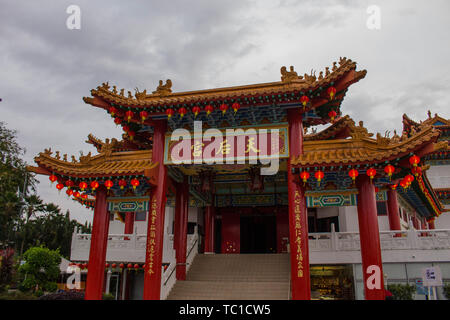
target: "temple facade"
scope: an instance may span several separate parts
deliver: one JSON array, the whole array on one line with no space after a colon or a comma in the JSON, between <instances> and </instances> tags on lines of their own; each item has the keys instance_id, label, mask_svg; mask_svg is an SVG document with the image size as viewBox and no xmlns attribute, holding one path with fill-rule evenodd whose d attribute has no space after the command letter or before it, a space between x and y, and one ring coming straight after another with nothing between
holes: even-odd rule
<instances>
[{"instance_id":1,"label":"temple facade","mask_svg":"<svg viewBox=\"0 0 450 320\"><path fill-rule=\"evenodd\" d=\"M366 70L357 71L356 63L344 57L319 73L298 75L294 68L281 67L281 81L276 82L185 92L172 92L172 80L161 81L155 91L138 90L133 94L105 83L91 91L91 96L83 99L87 104L103 109L124 132L121 139L99 139L90 133L87 142L95 147L97 154L81 155L78 159L47 149L35 158L36 167L29 167L30 171L49 176L50 181L81 204L93 209L93 234L80 234L75 230L72 242L71 261L82 268L83 289L87 300L101 299L103 292L111 292L118 299L356 299L385 300L385 285L391 283L409 283L419 278L423 266L440 266L444 277L450 279L450 227L448 193L450 185L448 150L449 121L436 115L418 123L403 115L403 133L390 135L374 134L342 112L341 107L350 86L365 77ZM318 132L316 125L328 125Z\"/></svg>"}]
</instances>

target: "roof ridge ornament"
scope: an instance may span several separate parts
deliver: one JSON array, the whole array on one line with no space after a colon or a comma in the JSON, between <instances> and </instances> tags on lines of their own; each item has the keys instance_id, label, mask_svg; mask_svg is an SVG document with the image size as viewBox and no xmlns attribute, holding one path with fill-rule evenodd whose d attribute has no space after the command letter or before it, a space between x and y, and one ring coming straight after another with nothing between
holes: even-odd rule
<instances>
[{"instance_id":1,"label":"roof ridge ornament","mask_svg":"<svg viewBox=\"0 0 450 320\"><path fill-rule=\"evenodd\" d=\"M163 81L161 80L159 80L159 84L155 91L152 92L152 94L162 96L166 96L172 93L171 86L172 88L172 81L169 79L167 79L165 84L163 86Z\"/></svg>"},{"instance_id":2,"label":"roof ridge ornament","mask_svg":"<svg viewBox=\"0 0 450 320\"><path fill-rule=\"evenodd\" d=\"M298 76L297 72L295 71L293 66L290 66L290 71L287 71L287 70L286 66L282 66L280 70L281 76L281 82L285 83L296 82L306 82L303 80L303 76Z\"/></svg>"}]
</instances>

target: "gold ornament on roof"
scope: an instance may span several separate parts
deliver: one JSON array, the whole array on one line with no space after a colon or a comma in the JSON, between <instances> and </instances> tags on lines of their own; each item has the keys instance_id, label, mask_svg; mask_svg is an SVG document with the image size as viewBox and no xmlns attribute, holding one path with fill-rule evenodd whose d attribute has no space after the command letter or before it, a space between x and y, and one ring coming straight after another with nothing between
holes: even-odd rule
<instances>
[{"instance_id":1,"label":"gold ornament on roof","mask_svg":"<svg viewBox=\"0 0 450 320\"><path fill-rule=\"evenodd\" d=\"M294 71L294 67L292 66L290 66L290 71L287 71L287 69L284 65L280 70L281 76L281 81L284 83L293 82L291 81L298 80L302 80L303 78L302 76L298 76L297 72Z\"/></svg>"},{"instance_id":2,"label":"gold ornament on roof","mask_svg":"<svg viewBox=\"0 0 450 320\"><path fill-rule=\"evenodd\" d=\"M170 79L167 79L166 82L167 83L163 85L163 81L161 80L159 80L159 84L155 91L152 92L152 94L161 96L165 96L169 95L172 91L171 92L172 82Z\"/></svg>"}]
</instances>

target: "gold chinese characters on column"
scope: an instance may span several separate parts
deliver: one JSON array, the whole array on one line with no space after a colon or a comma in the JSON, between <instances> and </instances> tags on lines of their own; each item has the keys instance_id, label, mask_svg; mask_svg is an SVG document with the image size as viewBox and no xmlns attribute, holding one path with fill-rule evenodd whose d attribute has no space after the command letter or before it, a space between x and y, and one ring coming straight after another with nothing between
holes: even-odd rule
<instances>
[{"instance_id":1,"label":"gold chinese characters on column","mask_svg":"<svg viewBox=\"0 0 450 320\"><path fill-rule=\"evenodd\" d=\"M150 222L149 233L149 242L147 248L147 260L149 265L148 266L148 273L150 276L155 273L154 268L154 257L155 253L156 237L156 231L157 205L157 201L155 197L152 201L151 206Z\"/></svg>"},{"instance_id":2,"label":"gold chinese characters on column","mask_svg":"<svg viewBox=\"0 0 450 320\"><path fill-rule=\"evenodd\" d=\"M296 189L294 199L294 219L295 223L294 227L295 237L294 245L296 246L297 275L298 279L303 277L303 260L302 247L302 243L301 236L302 238L301 227L301 202L301 198L300 193Z\"/></svg>"}]
</instances>

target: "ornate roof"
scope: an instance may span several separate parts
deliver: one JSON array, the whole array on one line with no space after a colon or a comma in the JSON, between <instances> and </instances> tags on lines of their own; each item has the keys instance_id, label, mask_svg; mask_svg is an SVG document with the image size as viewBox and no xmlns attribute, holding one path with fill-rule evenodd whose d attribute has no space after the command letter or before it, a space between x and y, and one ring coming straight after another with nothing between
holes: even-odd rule
<instances>
[{"instance_id":1,"label":"ornate roof","mask_svg":"<svg viewBox=\"0 0 450 320\"><path fill-rule=\"evenodd\" d=\"M432 118L431 113L431 111L428 111L428 118L425 120L418 123L409 118L406 114L403 114L403 130L409 132L410 132L413 127L415 131L416 130L421 126L425 125L426 126L430 125L438 129L445 129L450 128L450 120L441 117L436 113Z\"/></svg>"},{"instance_id":2,"label":"ornate roof","mask_svg":"<svg viewBox=\"0 0 450 320\"><path fill-rule=\"evenodd\" d=\"M368 132L361 121L357 127L352 119L346 116L342 118L333 125L326 129L322 132L306 136L303 147L305 152L299 157L292 157L292 165L302 167L352 165L370 163L380 163L405 156L420 149L426 145L431 143L432 147L431 152L438 150L446 150L448 146L445 142L437 142L440 132L431 126L421 126L419 130L412 136L408 137L406 133L400 137L395 133L393 138L383 137L378 133L375 138L372 138L373 134ZM338 139L331 139L337 135L341 138ZM351 139L345 139L348 135Z\"/></svg>"},{"instance_id":3,"label":"ornate roof","mask_svg":"<svg viewBox=\"0 0 450 320\"><path fill-rule=\"evenodd\" d=\"M107 82L91 90L92 97L83 97L85 102L105 109L112 105L128 108L146 108L149 113L164 114L164 109L173 106L211 104L238 101L243 106L278 103L299 103L300 93L310 95L311 99L324 103L329 102L326 98L326 88L334 85L337 89L335 102L339 105L348 87L366 76L366 70L356 71L356 63L344 57L340 59L338 63L334 62L332 68L327 67L316 76L315 71L302 76L297 74L292 66L288 72L285 66L281 68L281 81L266 83L185 92L172 92L172 82L169 78L164 85L161 79L157 89L150 94L145 90L141 92L136 87L134 96L130 90L125 96L125 89L118 90L115 85L111 87ZM134 119L137 123L141 119Z\"/></svg>"},{"instance_id":4,"label":"ornate roof","mask_svg":"<svg viewBox=\"0 0 450 320\"><path fill-rule=\"evenodd\" d=\"M353 134L358 130L355 126L355 122L347 115L342 117L335 120L332 125L319 132L313 132L310 134L304 134L304 141L324 140L337 139L344 139L351 136ZM373 136L373 134L369 133L368 134L369 137ZM364 123L360 122L360 126Z\"/></svg>"},{"instance_id":5,"label":"ornate roof","mask_svg":"<svg viewBox=\"0 0 450 320\"><path fill-rule=\"evenodd\" d=\"M142 175L149 176L151 171L159 164L152 162L152 150L115 152L116 144L114 140L110 142L104 142L101 147L101 153L95 156L91 156L91 151L86 155L81 155L78 160L73 155L71 162L67 160L67 154L63 155L62 160L58 150L53 157L51 149L47 149L34 158L39 167L28 167L28 170L40 174L49 174L53 173L57 175L80 178L99 177L121 176L134 175Z\"/></svg>"}]
</instances>

